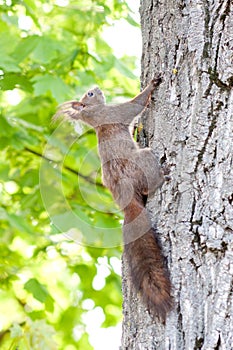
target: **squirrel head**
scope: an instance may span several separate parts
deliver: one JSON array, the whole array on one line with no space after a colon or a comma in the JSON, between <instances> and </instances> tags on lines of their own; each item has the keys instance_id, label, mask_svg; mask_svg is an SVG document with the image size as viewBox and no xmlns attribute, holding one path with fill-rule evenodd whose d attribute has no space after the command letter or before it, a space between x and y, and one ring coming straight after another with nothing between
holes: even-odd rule
<instances>
[{"instance_id":1,"label":"squirrel head","mask_svg":"<svg viewBox=\"0 0 233 350\"><path fill-rule=\"evenodd\" d=\"M101 104L105 104L105 97L103 93L99 88L100 87L95 87L95 88L88 90L83 96L79 102L86 106L91 106Z\"/></svg>"},{"instance_id":2,"label":"squirrel head","mask_svg":"<svg viewBox=\"0 0 233 350\"><path fill-rule=\"evenodd\" d=\"M98 88L100 87L95 87L95 88L88 90L79 101L74 100L65 102L59 106L58 112L54 115L53 119L53 123L55 121L61 116L66 117L64 118L72 120L71 119L76 120L80 119L84 121L85 123L85 117L80 115L82 114L78 113L80 112L87 107L92 107L100 105L105 105L105 98L103 92ZM94 118L90 119L89 117L87 122L88 124L94 126L95 122Z\"/></svg>"}]
</instances>

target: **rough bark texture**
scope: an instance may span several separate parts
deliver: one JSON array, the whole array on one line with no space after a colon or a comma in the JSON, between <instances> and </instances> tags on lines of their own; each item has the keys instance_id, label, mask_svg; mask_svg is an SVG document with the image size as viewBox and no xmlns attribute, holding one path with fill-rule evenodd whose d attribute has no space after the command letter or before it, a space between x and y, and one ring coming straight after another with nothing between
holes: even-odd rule
<instances>
[{"instance_id":1,"label":"rough bark texture","mask_svg":"<svg viewBox=\"0 0 233 350\"><path fill-rule=\"evenodd\" d=\"M231 0L177 0L162 1L150 0L141 0L142 34L143 38L142 81L144 87L157 71L164 73L164 82L160 87L148 110L142 117L144 132L142 140L156 150L161 159L171 165L171 182L164 185L148 205L153 222L156 222L171 275L175 305L167 320L165 326L151 319L138 297L134 295L127 273L127 266L123 263L124 320L123 328L122 349L197 350L233 349L233 307L232 296L233 256L233 4Z\"/></svg>"}]
</instances>

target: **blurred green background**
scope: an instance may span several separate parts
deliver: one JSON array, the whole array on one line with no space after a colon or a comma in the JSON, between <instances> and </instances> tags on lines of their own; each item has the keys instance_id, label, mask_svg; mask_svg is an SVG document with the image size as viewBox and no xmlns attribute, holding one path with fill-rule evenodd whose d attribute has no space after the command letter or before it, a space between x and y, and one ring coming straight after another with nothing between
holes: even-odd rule
<instances>
[{"instance_id":1,"label":"blurred green background","mask_svg":"<svg viewBox=\"0 0 233 350\"><path fill-rule=\"evenodd\" d=\"M0 0L0 148L0 201L0 349L15 349L63 349L67 350L84 349L104 349L105 337L110 334L113 349L117 349L112 330L121 320L121 286L120 282L121 228L122 215L114 204L110 194L101 184L101 175L94 131L86 126L74 126L65 121L57 125L51 125L51 118L55 112L58 104L70 99L78 98L93 85L99 85L106 95L107 102L119 101L122 97L129 98L136 94L139 88L139 79L136 69L136 57L116 54L112 48L115 40L124 43L124 35L117 31L117 23L128 23L128 28L138 28L127 1L115 0L100 1L82 0L25 1ZM99 334L102 340L102 346L95 345ZM113 34L113 45L105 39ZM114 25L115 32L107 29Z\"/></svg>"}]
</instances>

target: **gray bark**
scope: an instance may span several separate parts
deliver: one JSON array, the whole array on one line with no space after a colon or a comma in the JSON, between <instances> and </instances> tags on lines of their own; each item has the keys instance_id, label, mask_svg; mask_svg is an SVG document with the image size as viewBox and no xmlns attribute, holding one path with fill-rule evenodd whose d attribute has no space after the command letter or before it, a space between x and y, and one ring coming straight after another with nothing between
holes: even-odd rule
<instances>
[{"instance_id":1,"label":"gray bark","mask_svg":"<svg viewBox=\"0 0 233 350\"><path fill-rule=\"evenodd\" d=\"M233 5L231 0L168 0L141 0L141 11L143 46L142 65L142 82L144 87L157 71L164 74L164 82L154 96L149 109L142 117L144 128L144 143L154 148L161 159L171 165L171 181L162 187L148 205L152 219L157 225L165 255L167 259L173 285L174 309L169 315L165 325L153 321L139 299L135 296L129 281L127 268L123 260L124 319L123 326L122 349L196 350L233 349L233 305L232 301L233 249Z\"/></svg>"}]
</instances>

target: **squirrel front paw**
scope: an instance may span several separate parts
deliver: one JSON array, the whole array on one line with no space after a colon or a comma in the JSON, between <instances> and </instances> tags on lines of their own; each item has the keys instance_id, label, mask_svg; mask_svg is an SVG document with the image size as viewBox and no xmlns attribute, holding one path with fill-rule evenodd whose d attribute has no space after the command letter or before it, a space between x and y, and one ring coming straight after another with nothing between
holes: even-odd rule
<instances>
[{"instance_id":1,"label":"squirrel front paw","mask_svg":"<svg viewBox=\"0 0 233 350\"><path fill-rule=\"evenodd\" d=\"M156 88L162 81L162 74L161 73L157 74L151 81L151 85L154 87L152 88Z\"/></svg>"}]
</instances>

